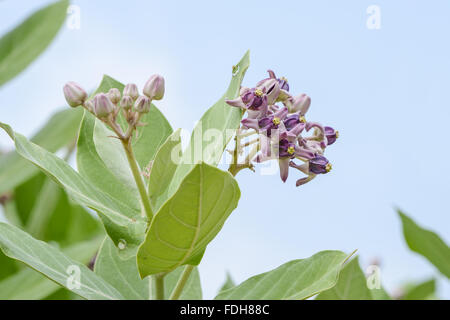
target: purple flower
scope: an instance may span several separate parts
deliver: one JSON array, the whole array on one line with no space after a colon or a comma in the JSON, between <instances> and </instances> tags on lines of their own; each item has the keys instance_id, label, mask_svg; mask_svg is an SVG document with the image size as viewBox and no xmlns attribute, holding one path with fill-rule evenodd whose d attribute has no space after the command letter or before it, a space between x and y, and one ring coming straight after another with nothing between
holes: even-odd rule
<instances>
[{"instance_id":1,"label":"purple flower","mask_svg":"<svg viewBox=\"0 0 450 320\"><path fill-rule=\"evenodd\" d=\"M339 132L335 130L331 127L326 126L324 129L325 135L327 139L327 145L332 145L336 140L339 136Z\"/></svg>"},{"instance_id":2,"label":"purple flower","mask_svg":"<svg viewBox=\"0 0 450 320\"><path fill-rule=\"evenodd\" d=\"M328 159L323 156L319 155L317 155L317 156L309 161L309 170L311 173L318 174L324 174L329 172L332 168L331 162L330 164L328 160Z\"/></svg>"}]
</instances>

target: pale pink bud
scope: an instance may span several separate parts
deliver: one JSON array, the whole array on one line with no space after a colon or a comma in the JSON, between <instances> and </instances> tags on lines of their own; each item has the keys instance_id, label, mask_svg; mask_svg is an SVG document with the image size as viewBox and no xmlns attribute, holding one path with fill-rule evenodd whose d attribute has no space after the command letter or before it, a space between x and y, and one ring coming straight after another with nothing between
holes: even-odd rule
<instances>
[{"instance_id":1,"label":"pale pink bud","mask_svg":"<svg viewBox=\"0 0 450 320\"><path fill-rule=\"evenodd\" d=\"M74 82L69 82L64 85L63 90L65 98L68 103L71 107L76 107L83 104L87 98L87 94L83 88L76 83Z\"/></svg>"},{"instance_id":2,"label":"pale pink bud","mask_svg":"<svg viewBox=\"0 0 450 320\"><path fill-rule=\"evenodd\" d=\"M138 112L139 113L147 113L150 111L151 103L151 99L145 96L139 96L134 105L134 110Z\"/></svg>"},{"instance_id":3,"label":"pale pink bud","mask_svg":"<svg viewBox=\"0 0 450 320\"><path fill-rule=\"evenodd\" d=\"M100 93L95 96L94 101L94 112L96 116L100 118L104 118L106 117L113 112L115 107L108 96L109 95L103 94L105 93Z\"/></svg>"},{"instance_id":4,"label":"pale pink bud","mask_svg":"<svg viewBox=\"0 0 450 320\"><path fill-rule=\"evenodd\" d=\"M311 98L305 94L301 94L293 99L291 108L290 112L300 112L300 115L305 115L309 108L311 103Z\"/></svg>"},{"instance_id":5,"label":"pale pink bud","mask_svg":"<svg viewBox=\"0 0 450 320\"><path fill-rule=\"evenodd\" d=\"M146 96L152 100L160 100L163 98L165 89L165 82L163 77L159 75L155 74L150 77L150 78L146 83L144 87L143 92Z\"/></svg>"},{"instance_id":6,"label":"pale pink bud","mask_svg":"<svg viewBox=\"0 0 450 320\"><path fill-rule=\"evenodd\" d=\"M120 101L121 95L120 91L116 88L111 88L108 93L108 96L113 104L117 104Z\"/></svg>"},{"instance_id":7,"label":"pale pink bud","mask_svg":"<svg viewBox=\"0 0 450 320\"><path fill-rule=\"evenodd\" d=\"M123 91L124 96L129 96L134 100L135 100L139 97L139 93L137 85L132 83L130 83L126 85Z\"/></svg>"},{"instance_id":8,"label":"pale pink bud","mask_svg":"<svg viewBox=\"0 0 450 320\"><path fill-rule=\"evenodd\" d=\"M120 105L123 109L128 110L132 107L134 102L132 97L125 95L121 98Z\"/></svg>"}]
</instances>

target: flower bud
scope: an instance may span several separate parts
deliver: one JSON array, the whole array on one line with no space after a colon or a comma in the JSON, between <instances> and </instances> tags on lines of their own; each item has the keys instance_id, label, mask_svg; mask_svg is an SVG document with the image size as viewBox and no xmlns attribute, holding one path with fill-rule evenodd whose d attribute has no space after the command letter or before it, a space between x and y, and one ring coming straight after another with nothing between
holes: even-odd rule
<instances>
[{"instance_id":1,"label":"flower bud","mask_svg":"<svg viewBox=\"0 0 450 320\"><path fill-rule=\"evenodd\" d=\"M133 105L134 102L132 97L125 95L121 98L120 105L124 110L130 110Z\"/></svg>"},{"instance_id":2,"label":"flower bud","mask_svg":"<svg viewBox=\"0 0 450 320\"><path fill-rule=\"evenodd\" d=\"M151 101L148 97L144 96L139 96L134 105L134 110L138 112L139 113L148 113L150 110L151 105Z\"/></svg>"},{"instance_id":3,"label":"flower bud","mask_svg":"<svg viewBox=\"0 0 450 320\"><path fill-rule=\"evenodd\" d=\"M106 117L113 112L115 107L108 96L109 95L103 94L105 93L100 93L95 96L94 101L94 112L96 116L100 118L104 118Z\"/></svg>"},{"instance_id":4,"label":"flower bud","mask_svg":"<svg viewBox=\"0 0 450 320\"><path fill-rule=\"evenodd\" d=\"M121 96L120 91L116 88L111 88L108 93L108 96L113 104L117 104L120 100Z\"/></svg>"},{"instance_id":5,"label":"flower bud","mask_svg":"<svg viewBox=\"0 0 450 320\"><path fill-rule=\"evenodd\" d=\"M160 100L163 98L165 89L164 80L165 79L161 76L156 74L150 77L150 78L146 83L144 87L143 92L146 96L152 100Z\"/></svg>"},{"instance_id":6,"label":"flower bud","mask_svg":"<svg viewBox=\"0 0 450 320\"><path fill-rule=\"evenodd\" d=\"M300 115L305 115L309 108L310 107L311 101L310 97L305 94L301 94L293 99L291 108L290 112L300 112Z\"/></svg>"},{"instance_id":7,"label":"flower bud","mask_svg":"<svg viewBox=\"0 0 450 320\"><path fill-rule=\"evenodd\" d=\"M126 85L123 91L123 95L125 96L129 96L134 100L135 100L139 97L139 93L137 85L132 83L130 83Z\"/></svg>"},{"instance_id":8,"label":"flower bud","mask_svg":"<svg viewBox=\"0 0 450 320\"><path fill-rule=\"evenodd\" d=\"M65 98L68 103L71 107L76 107L83 104L86 100L87 98L87 94L83 88L76 83L74 82L69 82L64 85L63 90Z\"/></svg>"}]
</instances>

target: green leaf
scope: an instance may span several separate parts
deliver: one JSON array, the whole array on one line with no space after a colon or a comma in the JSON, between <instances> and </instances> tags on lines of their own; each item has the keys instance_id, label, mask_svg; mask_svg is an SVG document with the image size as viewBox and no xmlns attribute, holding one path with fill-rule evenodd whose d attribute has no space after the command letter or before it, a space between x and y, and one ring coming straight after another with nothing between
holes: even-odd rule
<instances>
[{"instance_id":1,"label":"green leaf","mask_svg":"<svg viewBox=\"0 0 450 320\"><path fill-rule=\"evenodd\" d=\"M180 134L181 130L179 129L170 136L167 139L157 152L156 156L151 168L149 180L148 191L152 205L155 211L159 209L165 199L162 195L166 192L169 185L177 168L177 164L173 157L173 153L178 153L181 149L181 139Z\"/></svg>"},{"instance_id":2,"label":"green leaf","mask_svg":"<svg viewBox=\"0 0 450 320\"><path fill-rule=\"evenodd\" d=\"M106 238L98 254L95 265L95 272L115 288L127 299L145 300L149 298L149 278L141 279L139 275L135 257L123 260L119 257L118 250L109 238ZM180 299L193 300L201 299L202 295L199 274L196 267L191 274L187 282ZM183 271L183 267L181 267L166 275L164 279L165 287L165 297L169 298Z\"/></svg>"},{"instance_id":3,"label":"green leaf","mask_svg":"<svg viewBox=\"0 0 450 320\"><path fill-rule=\"evenodd\" d=\"M139 248L137 257L139 270L141 277L162 272L169 272L185 264L199 264L199 259L209 242L213 239L220 230L231 212L236 208L240 195L240 191L236 181L230 174L204 163L195 166L182 182L178 190L161 208L155 215L148 231L144 242Z\"/></svg>"},{"instance_id":4,"label":"green leaf","mask_svg":"<svg viewBox=\"0 0 450 320\"><path fill-rule=\"evenodd\" d=\"M367 281L365 276L359 265L358 256L346 264L340 273L338 282L334 287L319 294L316 298L318 300L372 300L371 290L368 289L366 282Z\"/></svg>"},{"instance_id":5,"label":"green leaf","mask_svg":"<svg viewBox=\"0 0 450 320\"><path fill-rule=\"evenodd\" d=\"M63 160L35 144L30 142L23 136L14 132L8 125L0 123L0 125L10 136L14 140L17 152L21 155L42 169L41 170L60 184L68 193L72 199L79 203L95 210L99 213L102 220L108 233L117 245L120 242L125 245L124 254L132 256L133 252L142 241L146 224L139 212L123 203L118 199L109 196L93 186L88 182Z\"/></svg>"},{"instance_id":6,"label":"green leaf","mask_svg":"<svg viewBox=\"0 0 450 320\"><path fill-rule=\"evenodd\" d=\"M435 294L436 288L436 283L435 279L430 279L430 280L420 283L410 288L407 292L403 298L403 300L425 300L431 297Z\"/></svg>"},{"instance_id":7,"label":"green leaf","mask_svg":"<svg viewBox=\"0 0 450 320\"><path fill-rule=\"evenodd\" d=\"M94 271L101 277L120 292L125 299L140 300L147 300L149 295L149 286L148 279L142 280L139 275L136 263L136 258L132 257L124 260L119 257L118 250L110 238L106 237L96 259Z\"/></svg>"},{"instance_id":8,"label":"green leaf","mask_svg":"<svg viewBox=\"0 0 450 320\"><path fill-rule=\"evenodd\" d=\"M32 268L40 272L50 279L63 286L75 293L87 299L123 299L122 295L115 289L90 270L84 265L70 258L57 249L41 241L35 239L26 233L15 227L4 223L0 223L0 249L8 256L23 262ZM80 287L68 288L68 280L70 275L68 272L70 266L78 267L80 271Z\"/></svg>"},{"instance_id":9,"label":"green leaf","mask_svg":"<svg viewBox=\"0 0 450 320\"><path fill-rule=\"evenodd\" d=\"M51 152L55 152L75 141L83 112L79 109L68 109L55 113L47 123L47 124L30 140ZM10 191L19 185L38 173L39 169L21 157L14 151L0 157L0 194Z\"/></svg>"},{"instance_id":10,"label":"green leaf","mask_svg":"<svg viewBox=\"0 0 450 320\"><path fill-rule=\"evenodd\" d=\"M61 27L66 17L66 12L69 2L68 0L65 0L57 2L39 10L30 16L18 26L4 35L0 40L0 86L14 77L22 71L45 50L52 41Z\"/></svg>"},{"instance_id":11,"label":"green leaf","mask_svg":"<svg viewBox=\"0 0 450 320\"><path fill-rule=\"evenodd\" d=\"M111 171L99 155L94 140L94 133L96 127L99 127L106 131L107 130L104 125L88 112L85 112L82 122L77 147L77 167L79 172L87 181L112 197L120 200L136 211L140 211L140 206L135 183L132 185L123 183L119 178L117 174ZM108 139L105 144L116 143L115 139L107 137L106 132L103 139ZM103 153L103 156L108 157L112 161L116 160L115 154L109 155ZM118 161L125 169L129 168L129 164ZM121 149L117 149L119 154Z\"/></svg>"},{"instance_id":12,"label":"green leaf","mask_svg":"<svg viewBox=\"0 0 450 320\"><path fill-rule=\"evenodd\" d=\"M230 107L224 100L236 98L239 93L241 84L244 77L245 73L249 66L249 52L247 52L233 69L234 72L228 88L225 94L211 107L204 114L194 129L191 138L190 143L183 154L180 166L178 166L165 198L166 200L177 190L180 183L183 179L192 169L195 165L201 161L210 165L217 166L221 159L226 146L229 142L235 132L239 128L242 115L242 111L238 108Z\"/></svg>"},{"instance_id":13,"label":"green leaf","mask_svg":"<svg viewBox=\"0 0 450 320\"><path fill-rule=\"evenodd\" d=\"M230 289L236 286L236 285L232 278L231 277L231 276L227 271L226 275L226 279L223 285L222 286L219 291L219 294L226 290Z\"/></svg>"},{"instance_id":14,"label":"green leaf","mask_svg":"<svg viewBox=\"0 0 450 320\"><path fill-rule=\"evenodd\" d=\"M181 294L178 300L202 300L202 292L199 272L196 266L191 273ZM165 299L169 299L172 293L182 274L185 267L180 267L166 275L164 280L165 284Z\"/></svg>"},{"instance_id":15,"label":"green leaf","mask_svg":"<svg viewBox=\"0 0 450 320\"><path fill-rule=\"evenodd\" d=\"M337 283L339 274L344 264L350 256L339 251L322 251L307 259L295 260L288 262L273 270L250 278L237 286L220 293L215 299L224 300L241 300L248 299L252 300L271 299L293 300L306 299L314 295L331 288Z\"/></svg>"},{"instance_id":16,"label":"green leaf","mask_svg":"<svg viewBox=\"0 0 450 320\"><path fill-rule=\"evenodd\" d=\"M9 300L36 300L45 298L61 290L61 286L45 277L41 274L29 268L25 268L0 282L0 299ZM72 259L84 264L88 263L98 249L100 244L101 238L96 238L73 245L63 250L63 253Z\"/></svg>"},{"instance_id":17,"label":"green leaf","mask_svg":"<svg viewBox=\"0 0 450 320\"><path fill-rule=\"evenodd\" d=\"M450 249L444 241L436 234L419 226L410 218L400 211L397 211L400 217L403 225L403 231L405 239L410 249L415 252L420 254L429 260L441 273L450 278Z\"/></svg>"}]
</instances>

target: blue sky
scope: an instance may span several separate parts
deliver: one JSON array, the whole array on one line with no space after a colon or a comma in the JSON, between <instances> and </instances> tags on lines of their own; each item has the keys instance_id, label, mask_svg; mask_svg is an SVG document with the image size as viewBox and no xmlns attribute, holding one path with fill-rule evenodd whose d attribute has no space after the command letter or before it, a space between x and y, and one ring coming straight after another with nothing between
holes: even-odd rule
<instances>
[{"instance_id":1,"label":"blue sky","mask_svg":"<svg viewBox=\"0 0 450 320\"><path fill-rule=\"evenodd\" d=\"M219 236L211 243L200 268L206 298L212 297L224 278L227 269L237 282L291 260L307 257L320 250L335 249L350 252L357 248L364 268L375 258L381 260L382 282L392 291L405 281L426 279L437 275L437 271L426 261L408 250L402 237L399 220L394 211L394 205L402 208L420 224L434 230L450 243L450 205L447 200L450 177L446 162L450 154L447 147L447 125L450 115L447 91L450 84L450 48L448 41L450 1L287 1L281 4L270 1L121 1L72 1L81 8L81 29L72 31L65 26L48 50L23 73L0 89L1 103L0 120L11 124L17 131L30 135L44 123L51 113L65 105L61 88L66 81L73 80L90 89L95 88L105 73L123 82L136 82L141 86L152 73L160 73L166 77L166 98L158 105L174 127L190 129L203 112L223 94L231 75L231 67L247 50L251 49L251 65L243 84L250 86L265 76L269 68L288 78L293 93L306 93L313 98L308 118L339 128L342 137L326 152L334 167L333 172L297 189L294 174L284 185L278 177L242 172L237 177L242 193L239 208L233 212ZM0 2L0 33L5 32L47 1L19 1L5 0ZM381 29L368 30L366 9L371 5L378 5L381 13ZM442 277L438 277L441 296L450 299L450 284ZM0 136L0 147L9 148L11 143L3 132Z\"/></svg>"}]
</instances>

